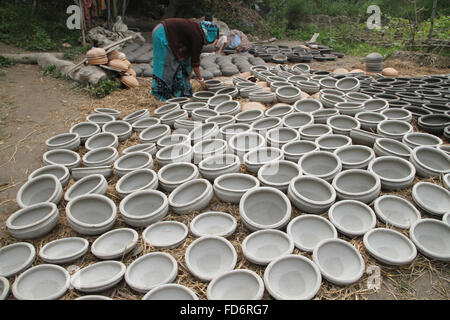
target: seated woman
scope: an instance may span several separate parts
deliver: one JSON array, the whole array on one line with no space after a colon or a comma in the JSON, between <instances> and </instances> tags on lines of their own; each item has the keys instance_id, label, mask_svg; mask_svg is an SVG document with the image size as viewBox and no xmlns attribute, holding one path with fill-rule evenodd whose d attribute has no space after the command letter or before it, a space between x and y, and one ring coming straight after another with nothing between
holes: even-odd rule
<instances>
[{"instance_id":1,"label":"seated woman","mask_svg":"<svg viewBox=\"0 0 450 320\"><path fill-rule=\"evenodd\" d=\"M171 18L163 21L154 28L153 33L153 67L152 94L164 101L173 97L188 97L192 96L192 88L190 82L190 76L193 69L199 82L203 89L207 88L200 72L200 56L203 45L210 44L217 40L219 33L218 27L210 21L204 21L200 23L180 18Z\"/></svg>"},{"instance_id":2,"label":"seated woman","mask_svg":"<svg viewBox=\"0 0 450 320\"><path fill-rule=\"evenodd\" d=\"M218 49L217 49L216 53L220 54L226 49L235 49L237 53L241 52L245 52L249 50L251 46L247 36L241 31L233 29L235 30L231 30L229 34L221 36L214 44Z\"/></svg>"}]
</instances>

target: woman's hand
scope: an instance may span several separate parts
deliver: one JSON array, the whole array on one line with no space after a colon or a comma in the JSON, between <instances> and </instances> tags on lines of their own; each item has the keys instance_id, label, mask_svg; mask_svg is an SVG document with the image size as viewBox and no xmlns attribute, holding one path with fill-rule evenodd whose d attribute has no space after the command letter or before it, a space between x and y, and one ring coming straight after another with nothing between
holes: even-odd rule
<instances>
[{"instance_id":1,"label":"woman's hand","mask_svg":"<svg viewBox=\"0 0 450 320\"><path fill-rule=\"evenodd\" d=\"M198 81L204 91L205 89L206 91L207 87L206 83L204 79L198 79Z\"/></svg>"}]
</instances>

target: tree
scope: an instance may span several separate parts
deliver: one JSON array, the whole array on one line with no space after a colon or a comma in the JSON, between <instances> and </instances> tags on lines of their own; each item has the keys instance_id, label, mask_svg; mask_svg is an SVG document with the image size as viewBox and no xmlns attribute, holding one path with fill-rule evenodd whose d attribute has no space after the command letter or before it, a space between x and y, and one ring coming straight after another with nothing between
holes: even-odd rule
<instances>
[{"instance_id":1,"label":"tree","mask_svg":"<svg viewBox=\"0 0 450 320\"><path fill-rule=\"evenodd\" d=\"M434 25L434 21L436 13L437 4L437 0L434 0L433 3L432 13L431 18L430 25L430 29L428 37L429 40L433 39L432 38L433 31Z\"/></svg>"}]
</instances>

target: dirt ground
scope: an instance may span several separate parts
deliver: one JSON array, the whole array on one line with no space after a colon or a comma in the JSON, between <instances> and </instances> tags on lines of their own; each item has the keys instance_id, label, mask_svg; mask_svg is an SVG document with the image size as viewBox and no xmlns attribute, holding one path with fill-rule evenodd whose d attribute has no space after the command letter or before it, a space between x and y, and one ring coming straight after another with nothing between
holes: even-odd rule
<instances>
[{"instance_id":1,"label":"dirt ground","mask_svg":"<svg viewBox=\"0 0 450 320\"><path fill-rule=\"evenodd\" d=\"M4 222L9 215L18 209L15 200L16 193L32 171L42 166L42 155L45 151L45 140L54 135L67 132L72 125L82 121L95 106L108 106L121 110L121 100L133 104L134 110L129 109L123 110L124 114L143 108L153 109L159 105L150 95L148 81L141 81L143 87L133 90L120 90L101 100L92 99L85 92L72 90L72 82L54 79L43 75L36 65L16 65L3 70L5 74L0 77L0 247L12 242L8 239ZM348 288L339 288L324 281L322 288L317 297L325 299L439 299L448 300L450 296L450 269L448 264L432 261L419 254L413 265L400 268L390 268L379 263L366 254L364 256L367 266L378 266L381 270L381 289L375 290L367 287L371 275L366 274L360 282ZM200 284L188 274L181 253L194 238L190 236L182 248L166 251L179 258L179 275L177 282L193 288L200 298L205 298L206 284ZM353 68L362 68L361 58L348 57L334 62L312 64L313 69L333 70L338 67ZM123 282L118 287L105 293L117 299L138 299L143 296L132 292ZM62 218L61 223L50 236L31 242L38 248L49 241L58 237L67 236L67 226ZM435 73L448 73L450 70L434 69L419 69L406 62L402 62L399 69L402 75L418 74L414 72ZM242 256L241 249L237 247L239 256L236 268L250 268L262 276L264 269L250 264ZM226 206L215 199L211 204L211 210L226 211L238 217L238 206ZM240 223L237 234L229 240L234 244L243 241L242 235L248 233ZM194 216L176 217L171 215L166 218L188 223ZM0 52L17 52L16 49L0 44ZM78 297L77 293L70 292L63 298L67 299ZM127 144L138 144L137 138L134 134ZM87 260L83 259L82 264L87 264L94 259L89 252ZM361 250L361 241L351 241ZM120 220L116 227L125 226ZM292 216L300 214L296 210ZM297 249L294 253L301 254ZM89 238L91 243L95 238ZM71 236L77 235L72 231ZM269 298L266 292L265 298Z\"/></svg>"}]
</instances>

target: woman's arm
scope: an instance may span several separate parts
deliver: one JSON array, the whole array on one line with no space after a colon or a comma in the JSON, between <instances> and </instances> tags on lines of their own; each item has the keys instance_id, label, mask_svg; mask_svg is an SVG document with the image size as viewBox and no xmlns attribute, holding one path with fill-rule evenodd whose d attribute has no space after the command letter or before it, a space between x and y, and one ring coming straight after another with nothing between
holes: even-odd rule
<instances>
[{"instance_id":1,"label":"woman's arm","mask_svg":"<svg viewBox=\"0 0 450 320\"><path fill-rule=\"evenodd\" d=\"M197 80L200 84L203 90L207 89L206 83L205 82L201 75L200 68L201 67L193 67L194 73L196 74Z\"/></svg>"}]
</instances>

